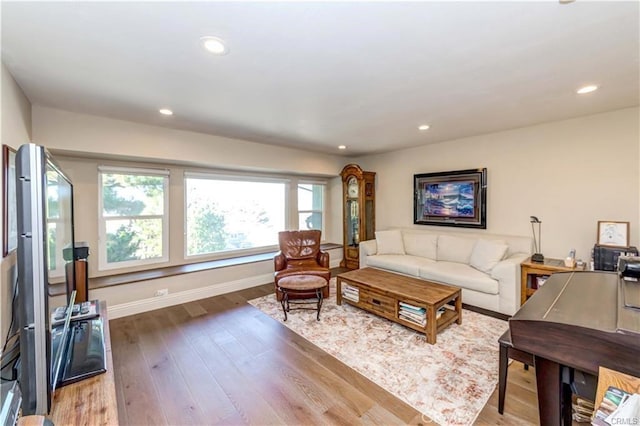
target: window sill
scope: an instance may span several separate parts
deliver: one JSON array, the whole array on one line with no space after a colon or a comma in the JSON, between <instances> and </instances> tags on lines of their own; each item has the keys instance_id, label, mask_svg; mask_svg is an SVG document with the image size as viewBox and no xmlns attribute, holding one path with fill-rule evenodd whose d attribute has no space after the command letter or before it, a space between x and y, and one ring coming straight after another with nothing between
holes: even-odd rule
<instances>
[{"instance_id":1,"label":"window sill","mask_svg":"<svg viewBox=\"0 0 640 426\"><path fill-rule=\"evenodd\" d=\"M272 260L278 251L273 252L216 260L164 267L140 271L89 278L89 289L91 290L143 281L156 279L191 273L233 266ZM64 295L66 291L64 283L58 283L49 285L49 295L52 296ZM327 250L341 248L342 244L326 243L321 245L321 250Z\"/></svg>"}]
</instances>

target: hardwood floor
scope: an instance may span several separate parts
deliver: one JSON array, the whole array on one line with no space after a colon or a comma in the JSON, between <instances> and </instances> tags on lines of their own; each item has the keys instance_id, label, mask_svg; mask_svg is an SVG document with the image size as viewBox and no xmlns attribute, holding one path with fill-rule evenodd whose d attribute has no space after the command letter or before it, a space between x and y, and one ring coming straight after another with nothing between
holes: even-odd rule
<instances>
[{"instance_id":1,"label":"hardwood floor","mask_svg":"<svg viewBox=\"0 0 640 426\"><path fill-rule=\"evenodd\" d=\"M120 425L124 425L279 424L295 425L324 424L432 424L431 420L375 384L245 302L273 292L273 284L259 287L110 321L114 365ZM524 371L522 364L514 362L509 369L504 417L497 413L497 389L475 422L480 425L517 425L538 424L534 370Z\"/></svg>"}]
</instances>

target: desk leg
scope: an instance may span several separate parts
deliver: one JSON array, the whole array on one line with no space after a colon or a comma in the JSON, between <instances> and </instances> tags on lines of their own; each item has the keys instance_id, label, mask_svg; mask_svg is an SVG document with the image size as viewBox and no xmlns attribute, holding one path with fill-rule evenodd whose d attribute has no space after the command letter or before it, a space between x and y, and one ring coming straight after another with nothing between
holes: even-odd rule
<instances>
[{"instance_id":1,"label":"desk leg","mask_svg":"<svg viewBox=\"0 0 640 426\"><path fill-rule=\"evenodd\" d=\"M561 375L562 369L559 364L537 356L535 356L535 366L540 423L544 425L561 425L561 420L562 416L561 411L562 379Z\"/></svg>"}]
</instances>

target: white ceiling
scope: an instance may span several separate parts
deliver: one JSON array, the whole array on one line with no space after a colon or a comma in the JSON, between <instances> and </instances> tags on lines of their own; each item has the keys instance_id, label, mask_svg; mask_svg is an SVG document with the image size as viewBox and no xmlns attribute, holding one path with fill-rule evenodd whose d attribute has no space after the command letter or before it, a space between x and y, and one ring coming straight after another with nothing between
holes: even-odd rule
<instances>
[{"instance_id":1,"label":"white ceiling","mask_svg":"<svg viewBox=\"0 0 640 426\"><path fill-rule=\"evenodd\" d=\"M640 3L579 1L564 5L556 2L104 2L2 2L2 60L33 104L157 125L336 154L357 155L386 151L639 105ZM210 34L226 40L231 53L219 58L201 49L199 38ZM576 95L575 89L587 83L601 84L601 89L589 95ZM161 107L171 108L176 115L164 118L156 112ZM432 125L426 133L416 130L422 122ZM349 146L345 152L337 152L339 143Z\"/></svg>"}]
</instances>

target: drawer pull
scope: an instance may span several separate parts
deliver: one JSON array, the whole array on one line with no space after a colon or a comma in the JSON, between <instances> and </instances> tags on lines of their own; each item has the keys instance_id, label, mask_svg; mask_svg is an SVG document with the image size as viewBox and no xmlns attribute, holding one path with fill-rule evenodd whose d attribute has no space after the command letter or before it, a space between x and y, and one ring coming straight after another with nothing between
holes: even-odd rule
<instances>
[{"instance_id":1,"label":"drawer pull","mask_svg":"<svg viewBox=\"0 0 640 426\"><path fill-rule=\"evenodd\" d=\"M376 299L372 299L372 303L376 305L381 305L381 301L380 301Z\"/></svg>"}]
</instances>

